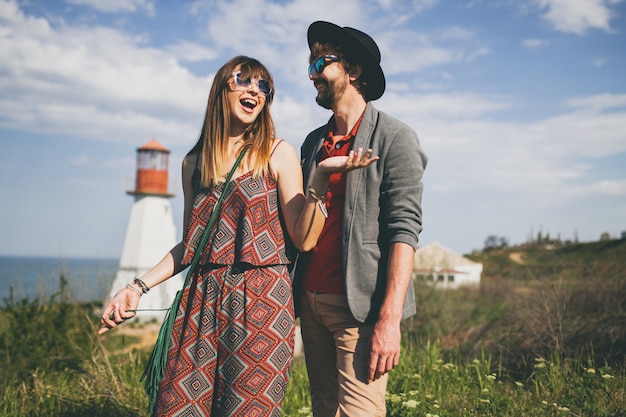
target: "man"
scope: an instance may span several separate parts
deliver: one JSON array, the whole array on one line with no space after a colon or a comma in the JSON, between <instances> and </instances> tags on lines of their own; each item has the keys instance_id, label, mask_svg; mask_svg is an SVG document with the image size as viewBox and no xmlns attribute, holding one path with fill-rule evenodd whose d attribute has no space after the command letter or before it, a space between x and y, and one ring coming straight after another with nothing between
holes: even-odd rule
<instances>
[{"instance_id":1,"label":"man","mask_svg":"<svg viewBox=\"0 0 626 417\"><path fill-rule=\"evenodd\" d=\"M380 51L373 39L361 31L318 20L309 26L308 33L310 60L309 76L317 90L316 103L334 112L328 123L310 133L301 147L303 173L309 196L325 206L327 217L323 232L314 249L301 255L296 267L294 287L298 294L304 350L311 387L313 413L315 417L344 416L384 416L387 373L398 364L401 338L400 321L416 313L415 296L411 280L413 259L422 225L421 195L422 187L421 179L427 160L414 131L405 124L375 109L370 102L381 97L385 89L385 77L380 65ZM328 189L316 189L320 184L309 184L317 163L327 157L347 154L362 149L372 149L372 155L380 159L366 168L331 176Z\"/></svg>"}]
</instances>

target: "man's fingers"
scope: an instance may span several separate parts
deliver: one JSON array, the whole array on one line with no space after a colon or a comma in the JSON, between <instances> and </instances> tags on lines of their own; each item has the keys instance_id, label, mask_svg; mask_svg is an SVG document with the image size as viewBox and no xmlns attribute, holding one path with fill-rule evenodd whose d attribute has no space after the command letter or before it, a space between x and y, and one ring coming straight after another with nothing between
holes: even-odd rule
<instances>
[{"instance_id":1,"label":"man's fingers","mask_svg":"<svg viewBox=\"0 0 626 417\"><path fill-rule=\"evenodd\" d=\"M377 374L378 360L378 355L373 353L370 356L369 370L368 375L368 381L374 381L377 377L376 372Z\"/></svg>"},{"instance_id":2,"label":"man's fingers","mask_svg":"<svg viewBox=\"0 0 626 417\"><path fill-rule=\"evenodd\" d=\"M371 157L372 153L373 153L372 149L368 149L364 152L362 148L358 148L355 152L355 150L351 150L345 162L345 169L348 171L358 168L362 168L367 166L379 158L377 157Z\"/></svg>"},{"instance_id":3,"label":"man's fingers","mask_svg":"<svg viewBox=\"0 0 626 417\"><path fill-rule=\"evenodd\" d=\"M384 356L379 358L378 369L377 367L377 372L379 376L384 374L388 372L390 369L390 359L388 356Z\"/></svg>"},{"instance_id":4,"label":"man's fingers","mask_svg":"<svg viewBox=\"0 0 626 417\"><path fill-rule=\"evenodd\" d=\"M372 354L370 361L368 379L370 382L375 380L385 374L389 372L398 365L399 361L398 355L380 355Z\"/></svg>"}]
</instances>

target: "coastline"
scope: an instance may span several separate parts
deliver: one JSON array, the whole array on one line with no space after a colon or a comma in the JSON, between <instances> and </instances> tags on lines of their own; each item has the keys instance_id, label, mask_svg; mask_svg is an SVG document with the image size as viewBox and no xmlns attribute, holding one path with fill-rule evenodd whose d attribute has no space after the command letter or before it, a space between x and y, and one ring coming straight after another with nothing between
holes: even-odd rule
<instances>
[{"instance_id":1,"label":"coastline","mask_svg":"<svg viewBox=\"0 0 626 417\"><path fill-rule=\"evenodd\" d=\"M78 302L102 300L108 292L117 271L119 260L111 258L77 258L25 256L0 255L0 300L4 301L12 295L15 301L23 298L46 300L58 292L61 282L62 275L68 285L69 295L72 300Z\"/></svg>"}]
</instances>

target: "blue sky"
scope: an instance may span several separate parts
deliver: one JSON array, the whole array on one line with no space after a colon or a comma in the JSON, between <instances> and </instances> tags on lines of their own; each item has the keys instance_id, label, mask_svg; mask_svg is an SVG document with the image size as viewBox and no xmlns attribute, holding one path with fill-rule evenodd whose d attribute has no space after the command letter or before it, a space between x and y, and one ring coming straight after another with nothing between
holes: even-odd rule
<instances>
[{"instance_id":1,"label":"blue sky","mask_svg":"<svg viewBox=\"0 0 626 417\"><path fill-rule=\"evenodd\" d=\"M242 0L227 1L139 0L0 0L0 254L46 256L116 258L120 256L133 198L124 193L134 185L135 149L154 137L170 149L170 192L179 236L182 224L181 159L198 137L213 73L233 55L246 54L262 60L274 75L277 91L272 110L280 136L298 148L307 132L324 123L331 114L314 103L315 91L307 77L306 28L317 19L366 30L379 44L388 85L385 95L373 104L414 127L430 159L425 175L423 245L435 240L460 253L482 248L488 235L504 236L511 243L522 243L538 233L591 242L606 232L616 239L626 228L626 27L626 2L622 0Z\"/></svg>"}]
</instances>

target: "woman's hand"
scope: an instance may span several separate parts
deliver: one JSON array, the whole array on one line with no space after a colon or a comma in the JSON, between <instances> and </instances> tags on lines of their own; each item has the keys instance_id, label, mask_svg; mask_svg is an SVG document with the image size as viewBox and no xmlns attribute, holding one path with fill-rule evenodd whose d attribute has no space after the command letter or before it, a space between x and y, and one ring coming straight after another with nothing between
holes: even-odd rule
<instances>
[{"instance_id":1,"label":"woman's hand","mask_svg":"<svg viewBox=\"0 0 626 417\"><path fill-rule=\"evenodd\" d=\"M98 334L102 334L129 319L135 316L140 297L140 293L132 289L126 287L117 292L103 311L101 322L101 327L98 332Z\"/></svg>"}]
</instances>

